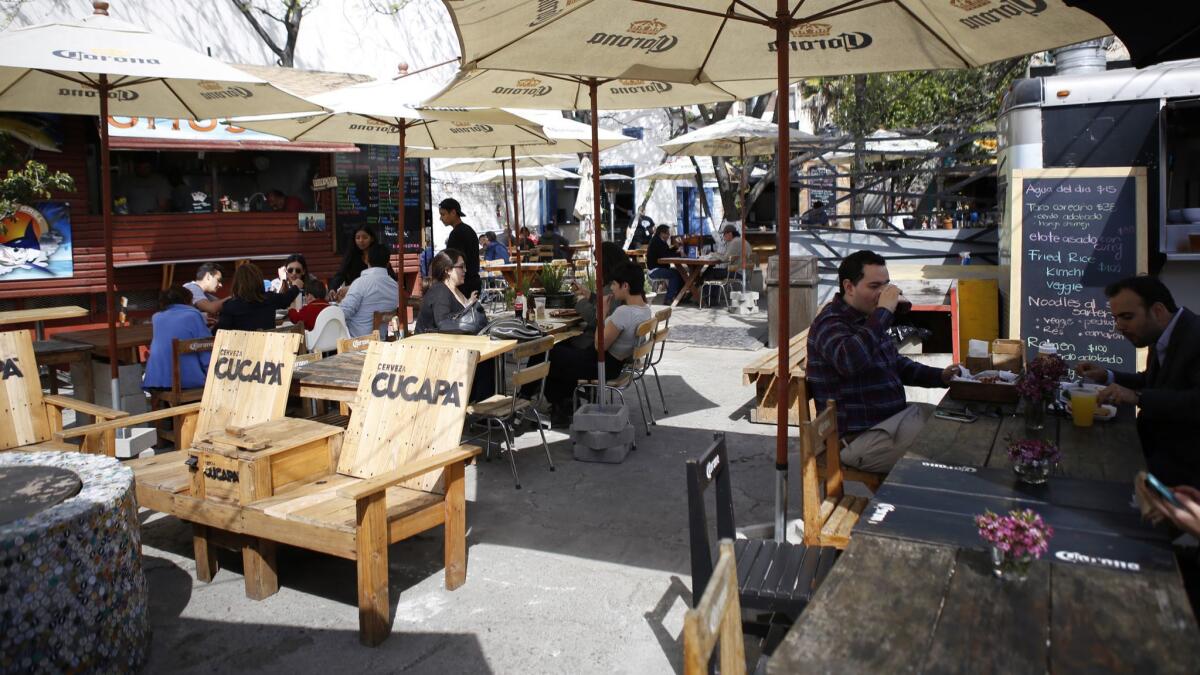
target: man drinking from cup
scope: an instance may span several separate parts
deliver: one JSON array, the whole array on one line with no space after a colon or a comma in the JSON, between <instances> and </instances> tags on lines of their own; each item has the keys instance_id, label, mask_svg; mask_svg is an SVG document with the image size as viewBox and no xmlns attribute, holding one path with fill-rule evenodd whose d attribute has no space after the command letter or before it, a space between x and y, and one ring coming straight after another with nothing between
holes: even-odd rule
<instances>
[{"instance_id":1,"label":"man drinking from cup","mask_svg":"<svg viewBox=\"0 0 1200 675\"><path fill-rule=\"evenodd\" d=\"M1107 386L1096 395L1099 403L1130 404L1139 406L1137 427L1149 470L1167 484L1200 484L1200 452L1196 448L1196 424L1200 403L1200 317L1186 309L1178 307L1166 286L1155 277L1139 276L1122 279L1104 289L1117 330L1137 347L1149 347L1147 369L1139 373L1114 372L1087 361L1078 363L1075 370L1086 379Z\"/></svg>"},{"instance_id":2,"label":"man drinking from cup","mask_svg":"<svg viewBox=\"0 0 1200 675\"><path fill-rule=\"evenodd\" d=\"M872 251L859 251L844 258L838 269L840 291L821 311L813 321L808 334L806 379L819 409L823 409L828 399L836 400L839 436L846 446L841 452L842 463L870 472L887 473L906 451L932 413L933 405L907 403L903 386L946 387L958 371L958 363L939 369L917 363L899 354L896 344L886 331L894 322L898 306L905 302L899 288L891 284L885 259Z\"/></svg>"}]
</instances>

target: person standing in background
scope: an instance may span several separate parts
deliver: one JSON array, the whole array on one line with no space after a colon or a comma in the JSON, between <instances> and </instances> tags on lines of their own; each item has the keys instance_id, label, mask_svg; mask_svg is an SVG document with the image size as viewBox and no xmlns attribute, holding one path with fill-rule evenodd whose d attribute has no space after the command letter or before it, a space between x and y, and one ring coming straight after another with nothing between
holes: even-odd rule
<instances>
[{"instance_id":1,"label":"person standing in background","mask_svg":"<svg viewBox=\"0 0 1200 675\"><path fill-rule=\"evenodd\" d=\"M461 205L456 199L448 198L439 202L439 215L442 223L452 228L446 242L446 248L461 252L465 266L465 279L459 289L466 297L481 290L480 264L478 236L472 227L462 221Z\"/></svg>"}]
</instances>

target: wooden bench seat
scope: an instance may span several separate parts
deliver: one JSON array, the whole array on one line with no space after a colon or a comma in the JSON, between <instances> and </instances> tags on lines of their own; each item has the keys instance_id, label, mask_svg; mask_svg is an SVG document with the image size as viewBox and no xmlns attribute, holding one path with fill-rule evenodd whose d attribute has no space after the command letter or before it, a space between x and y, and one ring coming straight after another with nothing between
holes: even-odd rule
<instances>
[{"instance_id":1,"label":"wooden bench seat","mask_svg":"<svg viewBox=\"0 0 1200 675\"><path fill-rule=\"evenodd\" d=\"M779 350L771 350L761 357L743 367L743 385L755 384L755 405L751 412L751 421L757 423L776 424L778 405L777 398ZM795 425L812 418L814 412L808 402L808 394L805 381L808 330L804 329L789 341L789 425Z\"/></svg>"},{"instance_id":2,"label":"wooden bench seat","mask_svg":"<svg viewBox=\"0 0 1200 675\"><path fill-rule=\"evenodd\" d=\"M319 477L313 481L250 504L247 508L258 511L268 516L353 534L356 528L356 501L339 496L338 491L360 484L362 480L334 473ZM445 495L406 488L400 485L386 489L385 497L387 517L389 524L415 516L420 512L431 508L439 512L444 508Z\"/></svg>"},{"instance_id":3,"label":"wooden bench seat","mask_svg":"<svg viewBox=\"0 0 1200 675\"><path fill-rule=\"evenodd\" d=\"M820 528L821 540L824 545L833 546L844 548L849 542L850 531L857 522L868 501L865 497L842 495L824 499L820 506L818 522Z\"/></svg>"}]
</instances>

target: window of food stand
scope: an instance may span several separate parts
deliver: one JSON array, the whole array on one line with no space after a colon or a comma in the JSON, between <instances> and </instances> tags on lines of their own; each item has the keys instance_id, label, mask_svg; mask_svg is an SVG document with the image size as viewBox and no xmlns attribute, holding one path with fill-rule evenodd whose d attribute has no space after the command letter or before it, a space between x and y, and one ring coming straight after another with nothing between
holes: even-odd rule
<instances>
[{"instance_id":1,"label":"window of food stand","mask_svg":"<svg viewBox=\"0 0 1200 675\"><path fill-rule=\"evenodd\" d=\"M230 211L306 210L312 208L315 200L310 187L312 178L317 175L319 159L318 153L270 151L236 152L204 151L121 151L113 153L114 167L113 193L116 212L134 214L164 212L189 213L205 213ZM274 189L293 199L280 209L273 208L268 197Z\"/></svg>"}]
</instances>

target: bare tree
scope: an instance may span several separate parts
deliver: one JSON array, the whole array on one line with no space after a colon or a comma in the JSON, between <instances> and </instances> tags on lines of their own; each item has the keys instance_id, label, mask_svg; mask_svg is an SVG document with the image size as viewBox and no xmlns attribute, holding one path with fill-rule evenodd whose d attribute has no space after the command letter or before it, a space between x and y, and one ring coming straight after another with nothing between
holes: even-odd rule
<instances>
[{"instance_id":1,"label":"bare tree","mask_svg":"<svg viewBox=\"0 0 1200 675\"><path fill-rule=\"evenodd\" d=\"M267 47L276 55L278 65L286 67L294 67L294 54L303 17L306 12L314 8L320 0L231 0ZM268 20L277 24L283 29L283 41L278 38L276 29L268 23L263 25Z\"/></svg>"}]
</instances>

